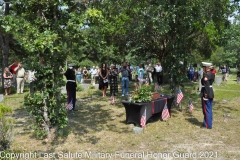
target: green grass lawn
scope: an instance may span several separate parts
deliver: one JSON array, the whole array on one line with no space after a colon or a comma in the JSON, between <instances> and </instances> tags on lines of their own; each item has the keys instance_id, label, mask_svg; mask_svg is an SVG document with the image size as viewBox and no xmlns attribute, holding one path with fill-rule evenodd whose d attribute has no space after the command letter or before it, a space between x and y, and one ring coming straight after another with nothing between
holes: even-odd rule
<instances>
[{"instance_id":1,"label":"green grass lawn","mask_svg":"<svg viewBox=\"0 0 240 160\"><path fill-rule=\"evenodd\" d=\"M32 129L34 118L28 114L22 105L24 94L20 95L15 94L4 98L3 104L10 106L15 111L11 116L16 120L16 124L14 128L14 134L11 152L32 152L37 153L39 159L51 159L50 155L63 159L74 159L74 157L69 158L70 154L78 153L81 159L97 159L101 156L106 156L101 158L104 159L173 159L240 159L240 122L240 89L240 85L236 84L235 80L236 76L232 75L226 85L222 85L218 86L214 84L215 96L213 108L213 129L204 129L200 128L203 120L200 98L197 92L198 83L186 83L182 89L184 96L182 103L182 111L177 107L172 107L172 117L164 121L157 120L148 122L144 132L140 134L136 134L132 132L133 126L125 123L126 118L124 106L121 103L122 97L118 96L114 105L110 105L110 97L101 97L101 91L96 89L92 92L84 91L77 93L77 108L80 111L68 113L69 122L68 127L52 135L51 139L45 140L38 140L34 138ZM191 115L188 111L188 100L191 99L195 108ZM168 85L164 85L161 93L169 93Z\"/></svg>"}]
</instances>

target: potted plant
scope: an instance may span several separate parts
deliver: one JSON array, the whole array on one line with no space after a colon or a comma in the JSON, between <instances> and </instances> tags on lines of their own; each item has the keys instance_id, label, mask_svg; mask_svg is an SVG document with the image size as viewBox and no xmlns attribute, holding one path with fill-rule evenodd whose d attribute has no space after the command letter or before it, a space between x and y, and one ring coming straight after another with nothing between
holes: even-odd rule
<instances>
[{"instance_id":1,"label":"potted plant","mask_svg":"<svg viewBox=\"0 0 240 160\"><path fill-rule=\"evenodd\" d=\"M152 100L160 97L160 94L156 92L153 92L153 85L149 85L148 80L149 79L137 79L139 80L139 84L133 84L135 85L135 89L130 96L129 100L131 103L144 102L148 102L152 101ZM146 81L145 82L145 83L142 82Z\"/></svg>"}]
</instances>

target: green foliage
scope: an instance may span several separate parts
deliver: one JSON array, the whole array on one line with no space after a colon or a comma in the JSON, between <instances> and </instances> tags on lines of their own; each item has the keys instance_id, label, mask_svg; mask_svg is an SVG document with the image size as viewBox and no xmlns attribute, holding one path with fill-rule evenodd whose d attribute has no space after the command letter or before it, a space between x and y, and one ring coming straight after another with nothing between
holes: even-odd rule
<instances>
[{"instance_id":1,"label":"green foliage","mask_svg":"<svg viewBox=\"0 0 240 160\"><path fill-rule=\"evenodd\" d=\"M144 84L139 83L139 86L136 85L135 87L136 87L135 91L133 91L131 95L132 97L132 98L131 102L135 103L136 102L150 102L152 99L153 83L152 85Z\"/></svg>"},{"instance_id":2,"label":"green foliage","mask_svg":"<svg viewBox=\"0 0 240 160\"><path fill-rule=\"evenodd\" d=\"M7 113L12 113L12 109L10 107L4 106L0 103L0 118L1 118Z\"/></svg>"},{"instance_id":3,"label":"green foliage","mask_svg":"<svg viewBox=\"0 0 240 160\"><path fill-rule=\"evenodd\" d=\"M76 91L77 90L79 92L83 91L85 89L79 84L78 83Z\"/></svg>"},{"instance_id":4,"label":"green foliage","mask_svg":"<svg viewBox=\"0 0 240 160\"><path fill-rule=\"evenodd\" d=\"M36 122L35 129L36 137L38 138L42 138L47 135L46 129L45 131L44 128L43 124L48 123L44 117L45 112L44 108L46 104L44 104L44 100L48 99L47 100L46 102L47 104L47 113L49 120L50 126L58 126L58 128L63 128L67 126L67 121L68 121L66 109L64 107L65 103L64 99L66 99L65 95L59 94L60 98L62 101L58 101L54 96L50 97L51 92L48 91L50 90L46 90L41 93L39 93L29 94L24 97L24 104L31 115L32 114L35 118Z\"/></svg>"},{"instance_id":5,"label":"green foliage","mask_svg":"<svg viewBox=\"0 0 240 160\"><path fill-rule=\"evenodd\" d=\"M95 86L91 85L90 84L89 89L95 89Z\"/></svg>"},{"instance_id":6,"label":"green foliage","mask_svg":"<svg viewBox=\"0 0 240 160\"><path fill-rule=\"evenodd\" d=\"M81 68L86 67L88 68L89 67L95 66L95 63L93 61L86 59L82 61L77 63Z\"/></svg>"},{"instance_id":7,"label":"green foliage","mask_svg":"<svg viewBox=\"0 0 240 160\"><path fill-rule=\"evenodd\" d=\"M240 30L240 26L239 22L240 16L238 15L237 14L234 18L233 22L225 31L224 29L224 34L222 37L222 42L223 40L222 47L223 48L219 48L214 54L214 55L215 56L210 59L215 60L216 56L220 58L219 62L220 62L227 65L232 66L232 67L237 65L239 68L240 58L240 48L239 50L240 42L240 36L239 38ZM220 52L217 52L218 51Z\"/></svg>"},{"instance_id":8,"label":"green foliage","mask_svg":"<svg viewBox=\"0 0 240 160\"><path fill-rule=\"evenodd\" d=\"M10 107L4 106L1 104L0 105L0 151L3 151L9 149L10 147L11 142L13 137L12 132L14 120L10 118L6 118L5 115L7 113L11 113L12 111L12 109Z\"/></svg>"},{"instance_id":9,"label":"green foliage","mask_svg":"<svg viewBox=\"0 0 240 160\"><path fill-rule=\"evenodd\" d=\"M239 58L238 53L233 50L228 50L226 49L225 51L223 47L219 47L212 55L211 57L211 61L216 65L221 66L225 65L229 66L234 67L236 66L238 61L239 61Z\"/></svg>"},{"instance_id":10,"label":"green foliage","mask_svg":"<svg viewBox=\"0 0 240 160\"><path fill-rule=\"evenodd\" d=\"M47 137L47 133L45 129L44 131L44 129L39 127L40 126L35 125L35 127L34 125L32 129L34 130L34 134L37 139L43 139Z\"/></svg>"}]
</instances>

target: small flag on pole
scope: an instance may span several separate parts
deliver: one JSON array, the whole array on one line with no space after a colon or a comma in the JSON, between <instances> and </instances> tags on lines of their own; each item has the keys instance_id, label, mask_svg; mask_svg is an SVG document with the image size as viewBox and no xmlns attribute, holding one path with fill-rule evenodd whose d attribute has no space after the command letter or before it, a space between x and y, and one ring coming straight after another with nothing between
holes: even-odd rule
<instances>
[{"instance_id":1,"label":"small flag on pole","mask_svg":"<svg viewBox=\"0 0 240 160\"><path fill-rule=\"evenodd\" d=\"M163 110L162 113L162 119L164 120L169 118L170 116L169 111L167 105L167 104L166 102Z\"/></svg>"},{"instance_id":2,"label":"small flag on pole","mask_svg":"<svg viewBox=\"0 0 240 160\"><path fill-rule=\"evenodd\" d=\"M191 101L189 99L189 112L192 113L192 112L194 108L194 107Z\"/></svg>"},{"instance_id":3,"label":"small flag on pole","mask_svg":"<svg viewBox=\"0 0 240 160\"><path fill-rule=\"evenodd\" d=\"M177 103L179 104L182 100L184 96L180 88L179 88L177 96Z\"/></svg>"},{"instance_id":4,"label":"small flag on pole","mask_svg":"<svg viewBox=\"0 0 240 160\"><path fill-rule=\"evenodd\" d=\"M146 106L143 114L141 118L140 124L142 127L143 129L146 125Z\"/></svg>"},{"instance_id":5,"label":"small flag on pole","mask_svg":"<svg viewBox=\"0 0 240 160\"><path fill-rule=\"evenodd\" d=\"M72 99L70 102L66 107L67 110L72 110L73 108Z\"/></svg>"},{"instance_id":6,"label":"small flag on pole","mask_svg":"<svg viewBox=\"0 0 240 160\"><path fill-rule=\"evenodd\" d=\"M116 103L115 102L114 96L112 95L110 99L111 103L112 104Z\"/></svg>"}]
</instances>

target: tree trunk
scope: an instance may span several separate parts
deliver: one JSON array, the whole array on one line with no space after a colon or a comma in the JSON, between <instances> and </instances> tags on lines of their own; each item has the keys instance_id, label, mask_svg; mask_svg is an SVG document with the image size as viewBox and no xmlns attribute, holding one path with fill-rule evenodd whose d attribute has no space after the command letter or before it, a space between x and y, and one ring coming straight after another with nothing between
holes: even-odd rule
<instances>
[{"instance_id":1,"label":"tree trunk","mask_svg":"<svg viewBox=\"0 0 240 160\"><path fill-rule=\"evenodd\" d=\"M42 100L44 101L44 103L43 116L44 120L43 124L42 124L47 134L47 138L49 139L51 137L50 132L50 121L48 115L48 108L47 99Z\"/></svg>"},{"instance_id":2,"label":"tree trunk","mask_svg":"<svg viewBox=\"0 0 240 160\"><path fill-rule=\"evenodd\" d=\"M10 35L6 33L7 34L3 35L5 34L0 32L0 46L2 53L2 72L3 72L5 67L8 67L9 49L9 47ZM9 3L5 3L5 15L8 15L9 13ZM4 84L3 73L1 79L2 79L2 89L4 85L3 84Z\"/></svg>"}]
</instances>

